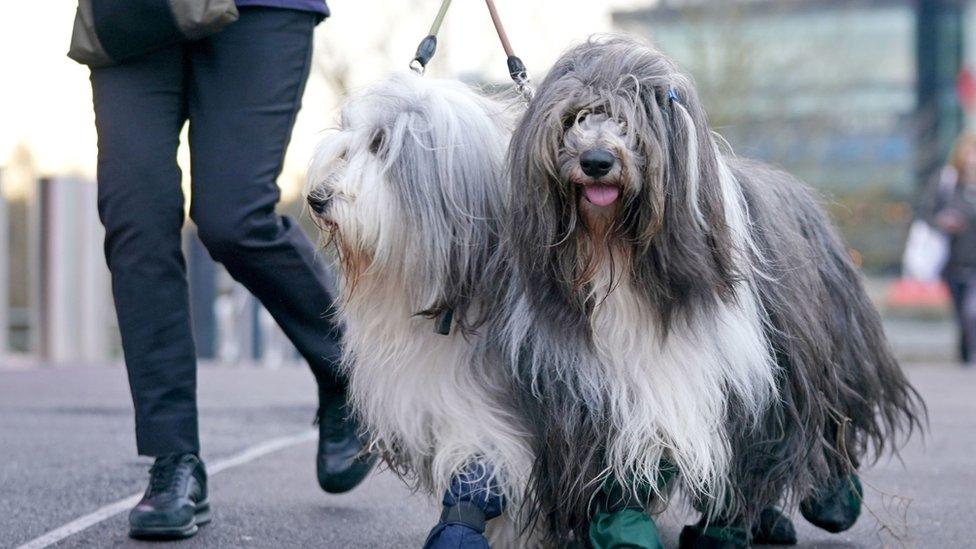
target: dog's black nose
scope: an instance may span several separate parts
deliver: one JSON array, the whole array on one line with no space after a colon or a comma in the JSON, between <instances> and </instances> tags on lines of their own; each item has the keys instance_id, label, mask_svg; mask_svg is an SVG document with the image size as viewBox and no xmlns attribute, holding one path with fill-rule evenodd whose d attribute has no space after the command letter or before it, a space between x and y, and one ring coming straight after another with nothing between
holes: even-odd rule
<instances>
[{"instance_id":1,"label":"dog's black nose","mask_svg":"<svg viewBox=\"0 0 976 549\"><path fill-rule=\"evenodd\" d=\"M328 194L315 191L308 194L307 201L311 209L315 214L322 215L325 213L331 200L331 196Z\"/></svg>"},{"instance_id":2,"label":"dog's black nose","mask_svg":"<svg viewBox=\"0 0 976 549\"><path fill-rule=\"evenodd\" d=\"M603 149L593 149L583 152L579 159L582 171L588 176L592 178L599 178L608 174L614 167L616 160L614 156L610 151Z\"/></svg>"}]
</instances>

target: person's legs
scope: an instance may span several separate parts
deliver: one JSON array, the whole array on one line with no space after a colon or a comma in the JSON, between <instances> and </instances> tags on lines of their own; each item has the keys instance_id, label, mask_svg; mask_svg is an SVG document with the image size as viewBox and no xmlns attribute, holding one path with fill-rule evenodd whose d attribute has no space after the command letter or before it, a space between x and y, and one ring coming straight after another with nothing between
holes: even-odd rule
<instances>
[{"instance_id":1,"label":"person's legs","mask_svg":"<svg viewBox=\"0 0 976 549\"><path fill-rule=\"evenodd\" d=\"M340 332L330 316L332 297L328 292L326 275L315 259L315 250L295 221L274 213L280 194L276 183L309 71L315 14L268 8L242 8L240 19L221 33L191 45L189 93L190 135L192 162L192 201L190 215L199 228L199 235L213 257L262 302L309 363L324 394L343 395L345 384L337 372Z\"/></svg>"},{"instance_id":2,"label":"person's legs","mask_svg":"<svg viewBox=\"0 0 976 549\"><path fill-rule=\"evenodd\" d=\"M968 366L973 365L974 358L972 355L972 345L976 340L976 280L971 279L966 282L960 306L960 323L962 330L964 342L966 340L967 350L963 359L963 364Z\"/></svg>"},{"instance_id":3,"label":"person's legs","mask_svg":"<svg viewBox=\"0 0 976 549\"><path fill-rule=\"evenodd\" d=\"M184 259L181 250L181 229L184 219L181 173L176 160L180 131L186 117L184 86L184 50L177 45L123 65L93 70L91 78L98 136L98 209L105 230L105 254L112 277L112 287L135 409L138 453L151 456L198 452L195 350L192 337Z\"/></svg>"},{"instance_id":4,"label":"person's legs","mask_svg":"<svg viewBox=\"0 0 976 549\"><path fill-rule=\"evenodd\" d=\"M141 539L171 539L191 536L210 519L206 473L199 454L196 400L196 360L191 330L185 263L181 250L181 232L184 216L181 174L176 159L179 135L186 118L184 48L178 45L119 66L92 70L92 82L98 141L98 209L106 230L105 247L135 410L138 453L156 457L145 494L129 515L129 535Z\"/></svg>"},{"instance_id":5,"label":"person's legs","mask_svg":"<svg viewBox=\"0 0 976 549\"><path fill-rule=\"evenodd\" d=\"M192 200L190 215L197 224L200 238L213 256L266 307L310 365L318 382L320 407L317 417L320 433L317 467L319 484L327 492L338 493L352 489L367 476L375 459L363 456L364 440L346 405L346 382L339 372L340 329L333 320L333 303L326 274L316 259L314 248L294 221L274 213L280 194L276 183L309 70L315 14L267 8L242 8L240 20L219 34L191 45L189 89L190 136L192 169Z\"/></svg>"},{"instance_id":6,"label":"person's legs","mask_svg":"<svg viewBox=\"0 0 976 549\"><path fill-rule=\"evenodd\" d=\"M967 363L971 360L970 351L971 346L965 329L966 323L964 315L964 304L965 298L968 288L968 282L963 280L952 277L947 277L946 282L949 289L957 324L959 328L959 358L962 363Z\"/></svg>"}]
</instances>

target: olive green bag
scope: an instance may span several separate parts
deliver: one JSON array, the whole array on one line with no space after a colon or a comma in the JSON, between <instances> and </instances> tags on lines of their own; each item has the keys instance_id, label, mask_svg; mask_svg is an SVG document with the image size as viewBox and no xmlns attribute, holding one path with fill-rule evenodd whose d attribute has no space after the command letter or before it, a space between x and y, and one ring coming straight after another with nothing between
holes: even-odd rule
<instances>
[{"instance_id":1,"label":"olive green bag","mask_svg":"<svg viewBox=\"0 0 976 549\"><path fill-rule=\"evenodd\" d=\"M94 67L111 66L185 40L196 40L217 32L238 19L239 15L234 0L79 0L68 56L79 63Z\"/></svg>"}]
</instances>

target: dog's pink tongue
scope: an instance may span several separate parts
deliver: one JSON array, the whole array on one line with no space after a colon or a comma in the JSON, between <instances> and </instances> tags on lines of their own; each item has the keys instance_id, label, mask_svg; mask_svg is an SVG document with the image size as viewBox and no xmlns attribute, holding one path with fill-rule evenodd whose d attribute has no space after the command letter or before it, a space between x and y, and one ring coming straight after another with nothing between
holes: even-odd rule
<instances>
[{"instance_id":1,"label":"dog's pink tongue","mask_svg":"<svg viewBox=\"0 0 976 549\"><path fill-rule=\"evenodd\" d=\"M617 186L611 185L592 184L584 186L584 194L589 202L598 206L607 206L615 202L619 198L620 190Z\"/></svg>"}]
</instances>

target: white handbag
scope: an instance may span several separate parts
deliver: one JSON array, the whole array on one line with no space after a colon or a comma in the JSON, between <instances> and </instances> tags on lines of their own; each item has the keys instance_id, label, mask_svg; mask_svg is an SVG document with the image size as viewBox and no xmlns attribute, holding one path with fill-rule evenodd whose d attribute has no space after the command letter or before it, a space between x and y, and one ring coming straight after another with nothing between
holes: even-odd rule
<instances>
[{"instance_id":1,"label":"white handbag","mask_svg":"<svg viewBox=\"0 0 976 549\"><path fill-rule=\"evenodd\" d=\"M910 228L903 258L903 274L905 278L926 282L935 282L939 280L949 257L949 237L923 220L914 220Z\"/></svg>"}]
</instances>

